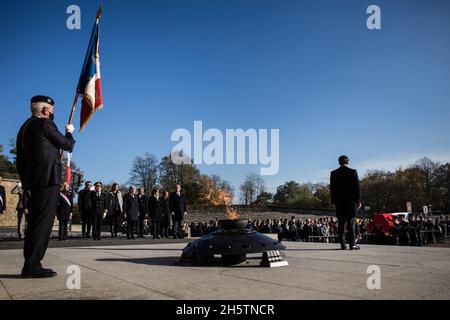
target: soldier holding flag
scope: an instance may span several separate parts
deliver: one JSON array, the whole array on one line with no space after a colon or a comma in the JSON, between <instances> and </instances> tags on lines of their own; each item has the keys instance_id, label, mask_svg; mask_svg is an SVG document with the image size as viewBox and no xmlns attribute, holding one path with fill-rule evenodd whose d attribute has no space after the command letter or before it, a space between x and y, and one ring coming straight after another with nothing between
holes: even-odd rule
<instances>
[{"instance_id":1,"label":"soldier holding flag","mask_svg":"<svg viewBox=\"0 0 450 320\"><path fill-rule=\"evenodd\" d=\"M62 176L62 167L60 155L60 149L72 152L75 142L72 135L74 129L73 125L66 125L66 134L64 135L59 132L54 122L54 102L52 98L44 96L36 96L31 99L31 111L32 115L22 126L17 137L17 168L24 191L28 193L30 202L27 228L24 247L24 256L25 260L21 276L25 278L46 278L56 276L56 272L50 269L44 269L41 264L47 248L57 207Z\"/></svg>"}]
</instances>

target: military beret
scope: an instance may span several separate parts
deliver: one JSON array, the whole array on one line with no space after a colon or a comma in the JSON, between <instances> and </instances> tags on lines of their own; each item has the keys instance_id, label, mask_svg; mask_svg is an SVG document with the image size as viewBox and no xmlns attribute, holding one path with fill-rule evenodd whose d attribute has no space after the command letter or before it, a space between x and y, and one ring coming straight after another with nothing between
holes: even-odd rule
<instances>
[{"instance_id":1,"label":"military beret","mask_svg":"<svg viewBox=\"0 0 450 320\"><path fill-rule=\"evenodd\" d=\"M50 104L50 105L54 106L55 102L54 101L51 97L39 95L35 96L31 99L31 103L41 102Z\"/></svg>"},{"instance_id":2,"label":"military beret","mask_svg":"<svg viewBox=\"0 0 450 320\"><path fill-rule=\"evenodd\" d=\"M93 185L97 186L98 185L102 186L102 182L97 182Z\"/></svg>"}]
</instances>

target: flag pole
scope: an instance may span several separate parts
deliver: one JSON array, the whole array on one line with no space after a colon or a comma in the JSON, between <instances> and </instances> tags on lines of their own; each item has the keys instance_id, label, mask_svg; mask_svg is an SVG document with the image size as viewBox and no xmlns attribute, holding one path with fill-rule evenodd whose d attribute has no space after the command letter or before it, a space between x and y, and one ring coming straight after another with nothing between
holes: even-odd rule
<instances>
[{"instance_id":1,"label":"flag pole","mask_svg":"<svg viewBox=\"0 0 450 320\"><path fill-rule=\"evenodd\" d=\"M79 95L78 92L77 92L74 98L73 104L71 110L71 112L69 118L68 124L73 124L74 112L75 114L76 107L78 100Z\"/></svg>"},{"instance_id":2,"label":"flag pole","mask_svg":"<svg viewBox=\"0 0 450 320\"><path fill-rule=\"evenodd\" d=\"M78 87L76 92L72 106L71 111L69 118L68 124L73 124L73 120L76 108L76 107L80 93L78 91ZM100 4L96 14L96 23L98 24L101 17L102 11L102 1L100 0ZM65 151L61 150L61 160L63 160L64 156L64 152Z\"/></svg>"}]
</instances>

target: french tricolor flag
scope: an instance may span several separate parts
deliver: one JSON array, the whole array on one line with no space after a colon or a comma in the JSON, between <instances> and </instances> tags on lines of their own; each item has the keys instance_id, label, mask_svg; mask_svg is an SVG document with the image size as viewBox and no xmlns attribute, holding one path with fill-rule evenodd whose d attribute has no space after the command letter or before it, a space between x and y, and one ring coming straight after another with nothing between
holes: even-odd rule
<instances>
[{"instance_id":1,"label":"french tricolor flag","mask_svg":"<svg viewBox=\"0 0 450 320\"><path fill-rule=\"evenodd\" d=\"M99 44L99 24L101 13L101 7L97 12L97 17L92 32L87 52L85 58L79 81L77 88L77 93L83 97L80 120L80 132L83 130L95 112L103 107L102 91L100 67Z\"/></svg>"},{"instance_id":2,"label":"french tricolor flag","mask_svg":"<svg viewBox=\"0 0 450 320\"><path fill-rule=\"evenodd\" d=\"M66 174L66 181L67 185L70 185L71 181L71 163L72 153L67 153L67 157Z\"/></svg>"}]
</instances>

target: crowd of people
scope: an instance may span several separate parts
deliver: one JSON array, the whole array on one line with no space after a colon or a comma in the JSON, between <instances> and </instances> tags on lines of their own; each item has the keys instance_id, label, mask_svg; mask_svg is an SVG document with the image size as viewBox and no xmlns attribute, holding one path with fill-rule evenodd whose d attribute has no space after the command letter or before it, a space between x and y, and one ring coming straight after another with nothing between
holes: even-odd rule
<instances>
[{"instance_id":1,"label":"crowd of people","mask_svg":"<svg viewBox=\"0 0 450 320\"><path fill-rule=\"evenodd\" d=\"M394 218L393 225L387 233L377 226L370 230L370 226L373 220L369 218L365 219L356 219L355 224L355 230L357 242L362 243L420 246L424 245L440 243L447 237L450 230L450 221L448 216L436 218L434 222L431 217L425 218L420 215L410 215L409 222L401 215ZM336 217L329 217L300 219L293 217L289 219L257 219L249 220L246 227L261 233L266 233L277 234L280 241L321 242L338 243L338 225ZM190 222L189 227L191 236L196 237L204 236L221 228L217 220L212 220L208 222Z\"/></svg>"},{"instance_id":2,"label":"crowd of people","mask_svg":"<svg viewBox=\"0 0 450 320\"><path fill-rule=\"evenodd\" d=\"M78 208L81 220L81 237L86 238L91 238L97 241L101 239L103 225L108 225L111 237L117 238L119 232L126 234L127 239L143 238L145 234L151 234L156 240L164 237L185 238L187 226L182 223L186 213L186 201L184 196L181 192L181 186L177 185L175 191L170 194L166 191L161 191L157 188L152 189L151 196L147 196L144 188L130 187L128 193L122 195L118 184L114 183L110 191L103 192L103 183L87 181L84 189L79 191L78 200ZM74 206L74 198L67 184L63 183L60 191L55 214L58 221L58 239L63 241L68 239L68 232L71 228ZM27 194L23 191L20 181L13 189L11 193L19 197L16 209L18 216L18 238L22 240L22 224L23 216L27 217L28 208ZM1 199L7 199L4 195Z\"/></svg>"},{"instance_id":3,"label":"crowd of people","mask_svg":"<svg viewBox=\"0 0 450 320\"><path fill-rule=\"evenodd\" d=\"M110 191L106 193L102 190L103 186L101 182L96 182L92 191L92 182L86 181L84 189L79 192L78 201L78 207L80 214L82 225L82 237L91 238L91 228L93 240L101 240L101 225L107 223L109 226L111 237L117 237L123 226L126 226L127 239L135 239L135 234L139 237L143 238L147 227L151 225L151 233L154 239L160 239L163 237L169 237L170 233L175 238L184 238L184 234L182 231L182 222L186 214L187 209L185 197L181 192L181 185L176 185L175 191L170 194L167 190L161 192L159 188L153 188L149 198L146 194L146 190L142 187L137 191L136 186L130 186L127 194L122 195L118 184L114 183Z\"/></svg>"},{"instance_id":4,"label":"crowd of people","mask_svg":"<svg viewBox=\"0 0 450 320\"><path fill-rule=\"evenodd\" d=\"M403 215L394 216L393 224L389 230L385 230L379 226L374 226L371 231L369 227L372 221L371 219L367 219L362 222L360 226L361 233L369 233L369 243L396 245L411 246L419 246L431 244L438 244L444 242L449 235L450 229L450 221L448 215L444 217L443 215L434 219L430 216L425 216L418 214L411 214L407 217Z\"/></svg>"}]
</instances>

